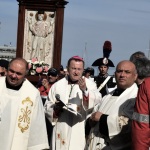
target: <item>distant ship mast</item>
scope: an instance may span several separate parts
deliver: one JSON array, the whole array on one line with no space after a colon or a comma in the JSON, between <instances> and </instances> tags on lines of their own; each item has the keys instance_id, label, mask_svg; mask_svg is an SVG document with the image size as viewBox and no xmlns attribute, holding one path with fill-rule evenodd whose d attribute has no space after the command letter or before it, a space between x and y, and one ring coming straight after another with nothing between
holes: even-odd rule
<instances>
[{"instance_id":1,"label":"distant ship mast","mask_svg":"<svg viewBox=\"0 0 150 150\"><path fill-rule=\"evenodd\" d=\"M85 68L89 67L88 66L88 60L87 47L87 43L85 43L85 48L83 52L83 59L85 63Z\"/></svg>"}]
</instances>

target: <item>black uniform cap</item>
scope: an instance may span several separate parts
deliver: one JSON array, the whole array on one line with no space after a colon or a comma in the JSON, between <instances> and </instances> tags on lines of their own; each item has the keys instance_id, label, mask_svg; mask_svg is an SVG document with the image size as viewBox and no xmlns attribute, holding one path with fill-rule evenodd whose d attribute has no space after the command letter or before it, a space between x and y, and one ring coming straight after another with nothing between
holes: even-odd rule
<instances>
[{"instance_id":1,"label":"black uniform cap","mask_svg":"<svg viewBox=\"0 0 150 150\"><path fill-rule=\"evenodd\" d=\"M109 41L105 41L103 47L103 58L99 58L93 62L92 66L98 66L105 65L109 67L115 67L113 63L110 59L108 59L110 54L112 50L111 42Z\"/></svg>"}]
</instances>

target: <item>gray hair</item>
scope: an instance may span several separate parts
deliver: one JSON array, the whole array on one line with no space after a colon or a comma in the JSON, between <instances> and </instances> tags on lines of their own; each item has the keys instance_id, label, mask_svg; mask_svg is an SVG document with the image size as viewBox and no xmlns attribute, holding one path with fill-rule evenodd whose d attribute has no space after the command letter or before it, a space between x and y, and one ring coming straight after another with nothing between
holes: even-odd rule
<instances>
[{"instance_id":1,"label":"gray hair","mask_svg":"<svg viewBox=\"0 0 150 150\"><path fill-rule=\"evenodd\" d=\"M134 63L135 60L139 58L146 58L145 53L141 51L138 51L136 52L131 55L129 60Z\"/></svg>"},{"instance_id":2,"label":"gray hair","mask_svg":"<svg viewBox=\"0 0 150 150\"><path fill-rule=\"evenodd\" d=\"M135 64L137 70L138 78L140 79L144 79L145 77L149 77L150 75L150 60L149 60L145 57L141 58L139 58L135 59L133 63Z\"/></svg>"}]
</instances>

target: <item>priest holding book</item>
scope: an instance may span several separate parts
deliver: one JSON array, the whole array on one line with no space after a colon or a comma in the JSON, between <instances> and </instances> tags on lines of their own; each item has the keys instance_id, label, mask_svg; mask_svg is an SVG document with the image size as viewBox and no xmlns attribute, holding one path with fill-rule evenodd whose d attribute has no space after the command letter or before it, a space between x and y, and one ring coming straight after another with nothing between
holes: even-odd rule
<instances>
[{"instance_id":1,"label":"priest holding book","mask_svg":"<svg viewBox=\"0 0 150 150\"><path fill-rule=\"evenodd\" d=\"M69 74L65 77L55 83L51 88L49 92L48 99L45 104L45 110L46 116L52 124L54 126L52 138L52 143L50 147L51 150L83 150L85 146L85 121L88 114L90 110L92 110L95 105L100 102L101 98L101 95L97 89L97 87L95 83L88 79L83 77L82 76L84 69L84 62L82 58L78 56L72 56L68 61L67 69Z\"/></svg>"}]
</instances>

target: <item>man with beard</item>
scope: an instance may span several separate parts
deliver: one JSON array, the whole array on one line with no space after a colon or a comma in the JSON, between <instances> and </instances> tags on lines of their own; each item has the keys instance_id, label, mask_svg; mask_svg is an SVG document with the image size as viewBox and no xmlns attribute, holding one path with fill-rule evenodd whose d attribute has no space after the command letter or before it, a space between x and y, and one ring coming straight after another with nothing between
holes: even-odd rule
<instances>
[{"instance_id":1,"label":"man with beard","mask_svg":"<svg viewBox=\"0 0 150 150\"><path fill-rule=\"evenodd\" d=\"M25 78L28 72L28 65L25 59L20 58L16 58L12 60L11 60L8 67L8 71L6 77L1 77L0 80L0 140L0 149L5 150L25 150L29 149L36 150L48 149L48 142L46 133L46 129L44 112L42 103L39 91Z\"/></svg>"}]
</instances>

